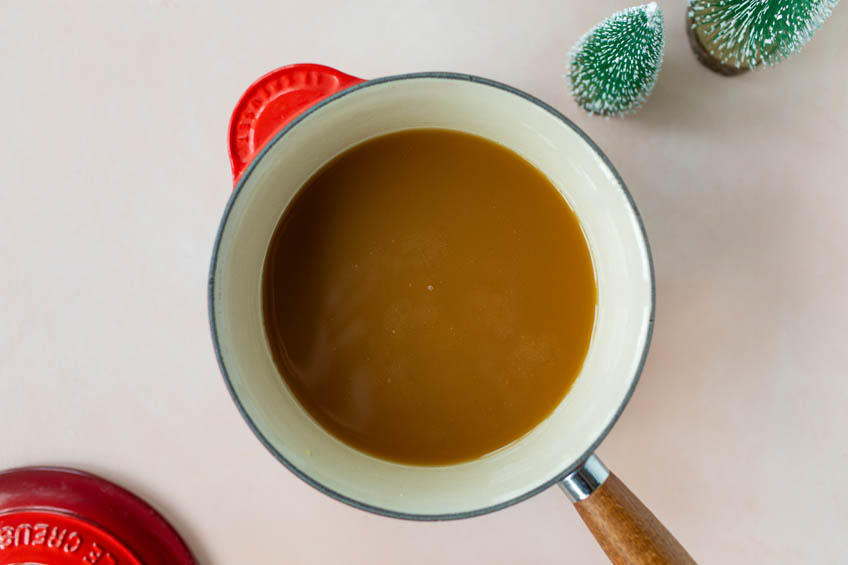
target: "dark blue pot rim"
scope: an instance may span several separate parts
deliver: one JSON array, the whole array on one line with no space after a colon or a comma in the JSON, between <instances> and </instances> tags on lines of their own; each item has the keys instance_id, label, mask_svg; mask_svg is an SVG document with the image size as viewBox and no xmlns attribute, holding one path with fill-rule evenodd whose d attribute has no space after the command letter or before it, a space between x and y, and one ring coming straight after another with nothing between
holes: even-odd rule
<instances>
[{"instance_id":1,"label":"dark blue pot rim","mask_svg":"<svg viewBox=\"0 0 848 565\"><path fill-rule=\"evenodd\" d=\"M356 84L325 99L306 110L275 135L256 156L242 175L227 204L215 239L211 261L208 285L208 306L211 331L216 357L227 388L242 417L259 440L274 457L299 478L321 492L353 507L376 514L401 519L423 521L453 520L479 516L505 508L534 496L552 486L570 473L595 450L616 423L633 394L645 364L653 333L656 296L653 261L643 221L633 199L622 178L605 154L589 136L560 112L542 101L520 90L505 84L473 75L445 72L422 72L383 77ZM356 91L384 83L423 78L432 78L464 81L481 84L508 92L535 104L568 126L588 144L613 174L637 221L645 246L649 266L651 289L650 315L644 347L629 389L611 421L580 457L566 467L552 479L509 500L487 507L464 512L437 514L416 514L393 511L358 501L333 490L317 481L299 469L274 448L253 421L235 392L222 358L214 312L215 273L222 235L232 208L248 179L267 152L303 120L317 110Z\"/></svg>"}]
</instances>

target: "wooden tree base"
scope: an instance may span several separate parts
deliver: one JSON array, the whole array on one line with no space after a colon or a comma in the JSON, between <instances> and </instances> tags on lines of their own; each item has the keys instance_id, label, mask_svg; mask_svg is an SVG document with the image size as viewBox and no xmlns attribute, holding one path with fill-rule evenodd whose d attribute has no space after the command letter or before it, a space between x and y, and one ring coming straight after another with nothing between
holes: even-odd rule
<instances>
[{"instance_id":1,"label":"wooden tree base","mask_svg":"<svg viewBox=\"0 0 848 565\"><path fill-rule=\"evenodd\" d=\"M737 67L725 64L717 58L710 54L704 46L697 32L693 26L693 21L687 10L686 23L686 29L690 45L696 57L703 65L711 70L724 76L735 76L749 71L749 67Z\"/></svg>"}]
</instances>

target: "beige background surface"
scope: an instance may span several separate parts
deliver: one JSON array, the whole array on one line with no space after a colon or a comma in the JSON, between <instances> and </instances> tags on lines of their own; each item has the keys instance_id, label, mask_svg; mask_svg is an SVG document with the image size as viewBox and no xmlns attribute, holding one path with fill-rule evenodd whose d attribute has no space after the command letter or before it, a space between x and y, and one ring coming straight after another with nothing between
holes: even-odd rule
<instances>
[{"instance_id":1,"label":"beige background surface","mask_svg":"<svg viewBox=\"0 0 848 565\"><path fill-rule=\"evenodd\" d=\"M656 90L640 113L624 120L592 119L576 109L561 78L566 51L587 28L627 2L450 2L207 2L173 0L160 2L0 3L0 172L0 468L34 464L69 464L117 480L153 502L183 533L202 563L604 563L604 557L558 489L487 517L453 523L409 523L371 516L326 498L281 467L252 436L228 397L215 363L208 331L205 288L211 244L231 186L225 139L229 113L243 89L266 70L292 62L321 62L365 78L424 69L470 72L513 84L547 101L573 119L601 145L626 180L645 218L656 262L658 305L654 343L640 386L622 418L599 452L702 563L836 563L846 558L848 518L848 408L848 189L845 172L848 143L848 8L842 5L802 54L772 70L726 80L697 65L685 40L683 2L666 2L667 56Z\"/></svg>"}]
</instances>

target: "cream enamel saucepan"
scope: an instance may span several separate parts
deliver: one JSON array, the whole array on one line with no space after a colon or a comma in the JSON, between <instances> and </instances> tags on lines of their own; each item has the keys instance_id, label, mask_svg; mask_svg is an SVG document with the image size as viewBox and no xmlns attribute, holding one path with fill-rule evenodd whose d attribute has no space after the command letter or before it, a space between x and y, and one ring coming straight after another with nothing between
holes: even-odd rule
<instances>
[{"instance_id":1,"label":"cream enamel saucepan","mask_svg":"<svg viewBox=\"0 0 848 565\"><path fill-rule=\"evenodd\" d=\"M576 126L552 107L514 88L474 76L449 73L415 73L364 81L319 65L294 65L273 71L253 84L238 103L232 118L229 141L236 186L223 215L213 253L209 283L209 307L214 346L225 381L240 412L261 442L288 469L322 492L360 509L397 518L435 520L471 517L504 508L558 484L563 489L613 562L633 563L692 562L683 547L593 453L618 418L635 388L650 343L654 309L654 283L648 242L637 209L620 176L597 146ZM409 466L381 460L351 448L324 431L294 399L272 360L263 329L260 286L266 250L277 222L305 181L332 157L369 138L409 128L445 128L477 134L512 149L544 173L561 192L582 223L596 272L598 300L595 328L583 368L570 392L548 418L516 442L474 461L441 467Z\"/></svg>"}]
</instances>

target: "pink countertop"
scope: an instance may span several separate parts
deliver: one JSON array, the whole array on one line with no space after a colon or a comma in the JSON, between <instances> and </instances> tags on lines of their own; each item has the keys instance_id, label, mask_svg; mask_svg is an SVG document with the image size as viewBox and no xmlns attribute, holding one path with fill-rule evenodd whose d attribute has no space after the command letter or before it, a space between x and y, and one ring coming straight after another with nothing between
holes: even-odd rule
<instances>
[{"instance_id":1,"label":"pink countertop","mask_svg":"<svg viewBox=\"0 0 848 565\"><path fill-rule=\"evenodd\" d=\"M848 156L848 15L843 5L800 55L774 69L727 80L698 65L685 41L683 2L666 2L667 54L656 90L640 113L623 120L601 120L580 113L561 79L566 52L582 33L624 2L395 2L213 3L174 0L158 2L84 2L70 10L58 2L0 4L0 104L5 132L0 143L0 390L0 468L36 464L68 465L99 473L130 488L159 508L182 533L202 563L504 563L605 563L603 554L557 488L493 515L454 523L410 523L372 516L325 497L289 473L253 437L228 396L214 359L207 323L206 283L211 244L232 184L225 146L228 117L242 90L265 71L290 62L320 62L364 78L419 70L449 70L478 74L515 85L561 109L601 145L627 182L644 217L655 258L658 304L654 342L639 389L598 453L703 563L831 563L845 557L848 522L848 299Z\"/></svg>"}]
</instances>

